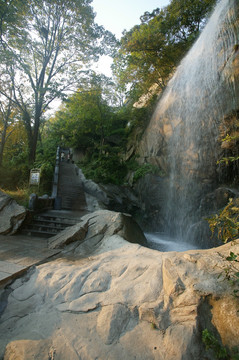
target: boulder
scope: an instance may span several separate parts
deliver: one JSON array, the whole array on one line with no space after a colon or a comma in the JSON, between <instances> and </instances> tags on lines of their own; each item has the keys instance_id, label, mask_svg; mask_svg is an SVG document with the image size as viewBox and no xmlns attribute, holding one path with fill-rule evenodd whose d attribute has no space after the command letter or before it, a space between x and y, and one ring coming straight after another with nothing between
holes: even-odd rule
<instances>
[{"instance_id":1,"label":"boulder","mask_svg":"<svg viewBox=\"0 0 239 360\"><path fill-rule=\"evenodd\" d=\"M238 191L236 191L227 187L219 187L212 192L205 195L206 196L201 199L199 210L201 216L207 216L212 213L222 209L223 208L228 204L230 198L233 199L233 198L238 197Z\"/></svg>"},{"instance_id":2,"label":"boulder","mask_svg":"<svg viewBox=\"0 0 239 360\"><path fill-rule=\"evenodd\" d=\"M53 359L58 360L98 359L177 360L187 360L216 359L205 348L202 341L202 330L207 329L227 347L239 346L239 334L238 299L233 296L233 288L224 275L224 269L229 266L226 257L233 251L236 255L239 251L239 240L216 249L204 250L193 250L180 253L174 252L162 253L127 241L117 233L112 234L111 224L106 225L97 221L97 215L87 218L89 237L83 242L79 240L79 247L85 243L85 255L77 251L77 242L67 245L59 258L38 266L23 277L15 281L6 289L7 303L1 314L0 327L0 358L7 360ZM105 235L96 246L92 246L92 239L104 229ZM239 271L238 265L235 261L235 271ZM86 253L87 244L91 252ZM116 221L119 215L115 213Z\"/></svg>"},{"instance_id":3,"label":"boulder","mask_svg":"<svg viewBox=\"0 0 239 360\"><path fill-rule=\"evenodd\" d=\"M17 232L17 231L23 222L26 216L27 211L24 207L19 205L16 201L4 193L0 191L0 234L9 234L11 235Z\"/></svg>"},{"instance_id":4,"label":"boulder","mask_svg":"<svg viewBox=\"0 0 239 360\"><path fill-rule=\"evenodd\" d=\"M118 235L130 242L135 242L146 246L146 239L142 231L131 215L105 210L99 210L82 217L79 223L66 229L55 236L49 239L49 247L53 249L58 248L62 248L70 243L77 242L75 246L79 247L84 242L87 246L87 251L89 252L95 250L95 247L98 246L104 237L109 237L113 235Z\"/></svg>"},{"instance_id":5,"label":"boulder","mask_svg":"<svg viewBox=\"0 0 239 360\"><path fill-rule=\"evenodd\" d=\"M50 238L48 244L51 249L62 248L67 245L76 241L80 242L83 241L88 230L88 222L86 221L81 221L75 225L68 227L56 235Z\"/></svg>"},{"instance_id":6,"label":"boulder","mask_svg":"<svg viewBox=\"0 0 239 360\"><path fill-rule=\"evenodd\" d=\"M93 211L101 209L106 209L114 211L122 212L126 212L132 214L140 211L141 205L134 191L130 187L124 186L120 186L112 184L97 184L90 179L86 179L84 175L81 170L76 165L76 172L79 177L79 180L82 184L86 196L87 208L89 211Z\"/></svg>"}]
</instances>

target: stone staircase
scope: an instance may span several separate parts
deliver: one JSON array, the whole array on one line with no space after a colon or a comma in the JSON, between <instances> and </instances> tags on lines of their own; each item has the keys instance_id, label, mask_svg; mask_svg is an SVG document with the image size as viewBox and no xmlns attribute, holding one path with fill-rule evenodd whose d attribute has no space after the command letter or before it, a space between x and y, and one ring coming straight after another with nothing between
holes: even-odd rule
<instances>
[{"instance_id":1,"label":"stone staircase","mask_svg":"<svg viewBox=\"0 0 239 360\"><path fill-rule=\"evenodd\" d=\"M72 217L72 214L66 215L60 211L56 212L52 211L48 211L43 213L35 214L29 223L26 223L21 230L21 233L30 236L46 237L47 238L51 237L63 230L67 227L74 225L80 220Z\"/></svg>"},{"instance_id":2,"label":"stone staircase","mask_svg":"<svg viewBox=\"0 0 239 360\"><path fill-rule=\"evenodd\" d=\"M60 210L49 210L41 213L35 214L27 221L21 229L21 233L31 236L44 237L48 238L55 235L69 226L76 224L79 220L81 216L87 213L86 207L87 209L85 194L80 179L77 174L75 165L65 160L60 162L58 183L57 190L57 201L61 200L59 205L55 208Z\"/></svg>"},{"instance_id":3,"label":"stone staircase","mask_svg":"<svg viewBox=\"0 0 239 360\"><path fill-rule=\"evenodd\" d=\"M57 196L61 198L61 208L64 209L74 211L84 211L86 208L86 203L85 194L81 183L76 171L75 165L67 162L63 160L60 164L60 170Z\"/></svg>"}]
</instances>

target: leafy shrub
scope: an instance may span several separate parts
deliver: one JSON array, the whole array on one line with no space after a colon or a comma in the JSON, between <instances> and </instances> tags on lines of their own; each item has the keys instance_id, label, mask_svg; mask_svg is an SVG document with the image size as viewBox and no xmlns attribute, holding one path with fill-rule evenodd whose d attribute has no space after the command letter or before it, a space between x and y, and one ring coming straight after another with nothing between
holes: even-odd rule
<instances>
[{"instance_id":1,"label":"leafy shrub","mask_svg":"<svg viewBox=\"0 0 239 360\"><path fill-rule=\"evenodd\" d=\"M151 164L144 164L140 166L135 170L133 180L134 183L138 181L139 179L143 177L147 174L152 173L150 174L154 174L158 173L159 170L158 167Z\"/></svg>"},{"instance_id":2,"label":"leafy shrub","mask_svg":"<svg viewBox=\"0 0 239 360\"><path fill-rule=\"evenodd\" d=\"M11 197L15 200L17 201L17 203L21 205L26 207L28 206L29 196L31 192L29 188L30 187L24 187L20 189L18 188L15 190L8 190L0 189L3 192Z\"/></svg>"},{"instance_id":3,"label":"leafy shrub","mask_svg":"<svg viewBox=\"0 0 239 360\"><path fill-rule=\"evenodd\" d=\"M212 350L216 359L229 360L239 360L239 348L235 347L231 349L230 350L223 346L220 342L212 333L207 330L209 329L205 329L202 333L202 340L205 345L207 350Z\"/></svg>"},{"instance_id":4,"label":"leafy shrub","mask_svg":"<svg viewBox=\"0 0 239 360\"><path fill-rule=\"evenodd\" d=\"M208 219L209 225L212 232L212 235L216 232L219 239L225 243L237 239L239 234L239 199L234 200L230 199L229 203L220 213L213 216ZM239 255L234 253L231 251L229 256L225 258L228 262L223 271L219 276L224 275L225 279L229 281L232 287L234 288L233 293L234 296L238 297L239 291L239 275L238 268L233 265L239 262Z\"/></svg>"},{"instance_id":5,"label":"leafy shrub","mask_svg":"<svg viewBox=\"0 0 239 360\"><path fill-rule=\"evenodd\" d=\"M123 184L125 177L127 173L127 167L120 159L116 154L108 154L106 155L101 155L95 159L91 159L91 160L84 164L80 164L85 176L90 179L96 182L105 184L109 183L119 185Z\"/></svg>"},{"instance_id":6,"label":"leafy shrub","mask_svg":"<svg viewBox=\"0 0 239 360\"><path fill-rule=\"evenodd\" d=\"M239 234L239 199L234 200L230 199L229 204L218 214L214 215L207 219L208 222L212 233L213 235L216 231L218 239L224 242L225 243L229 241L233 240L237 238Z\"/></svg>"},{"instance_id":7,"label":"leafy shrub","mask_svg":"<svg viewBox=\"0 0 239 360\"><path fill-rule=\"evenodd\" d=\"M203 342L205 345L207 350L211 349L214 353L217 359L228 359L227 353L227 349L223 346L221 344L218 339L216 339L214 335L211 334L208 330L209 329L205 329L202 333L202 338Z\"/></svg>"},{"instance_id":8,"label":"leafy shrub","mask_svg":"<svg viewBox=\"0 0 239 360\"><path fill-rule=\"evenodd\" d=\"M29 174L29 169L27 165L25 164L19 164L19 166L13 167L0 167L0 187L1 187L8 190L16 190L16 189L24 187L27 182L28 182Z\"/></svg>"}]
</instances>

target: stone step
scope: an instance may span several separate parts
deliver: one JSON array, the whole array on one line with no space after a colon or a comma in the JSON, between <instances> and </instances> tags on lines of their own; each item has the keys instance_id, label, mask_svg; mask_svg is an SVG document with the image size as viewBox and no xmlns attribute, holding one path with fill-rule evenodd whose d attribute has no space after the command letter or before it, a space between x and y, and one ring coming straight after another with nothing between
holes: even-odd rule
<instances>
[{"instance_id":1,"label":"stone step","mask_svg":"<svg viewBox=\"0 0 239 360\"><path fill-rule=\"evenodd\" d=\"M53 225L49 224L47 225L43 224L39 224L34 221L34 222L27 225L26 228L26 229L33 230L40 230L52 232L56 233L63 230L69 226L63 226L59 224L57 225Z\"/></svg>"},{"instance_id":2,"label":"stone step","mask_svg":"<svg viewBox=\"0 0 239 360\"><path fill-rule=\"evenodd\" d=\"M38 216L34 218L34 222L40 224L54 224L54 226L65 224L63 225L67 226L71 226L75 224L76 224L77 220L62 218L56 217L58 218L52 217L42 217Z\"/></svg>"},{"instance_id":3,"label":"stone step","mask_svg":"<svg viewBox=\"0 0 239 360\"><path fill-rule=\"evenodd\" d=\"M61 208L67 210L81 211L87 208L86 202L85 195L81 182L76 172L75 165L70 163L62 162L60 164L59 180L58 187L58 191L57 195L61 198Z\"/></svg>"},{"instance_id":4,"label":"stone step","mask_svg":"<svg viewBox=\"0 0 239 360\"><path fill-rule=\"evenodd\" d=\"M85 206L81 205L82 206L69 202L71 203L64 202L62 205L62 209L65 210L81 211L85 211Z\"/></svg>"},{"instance_id":5,"label":"stone step","mask_svg":"<svg viewBox=\"0 0 239 360\"><path fill-rule=\"evenodd\" d=\"M37 215L35 215L31 222L27 224L22 228L21 232L25 234L33 236L37 236L50 237L55 235L66 228L67 227L72 226L76 224L78 220L76 219L63 218L63 217L49 215L43 214Z\"/></svg>"},{"instance_id":6,"label":"stone step","mask_svg":"<svg viewBox=\"0 0 239 360\"><path fill-rule=\"evenodd\" d=\"M24 234L28 236L35 236L40 237L49 238L56 235L57 233L58 232L54 233L42 230L32 229L31 230L27 229L22 229L21 234Z\"/></svg>"}]
</instances>

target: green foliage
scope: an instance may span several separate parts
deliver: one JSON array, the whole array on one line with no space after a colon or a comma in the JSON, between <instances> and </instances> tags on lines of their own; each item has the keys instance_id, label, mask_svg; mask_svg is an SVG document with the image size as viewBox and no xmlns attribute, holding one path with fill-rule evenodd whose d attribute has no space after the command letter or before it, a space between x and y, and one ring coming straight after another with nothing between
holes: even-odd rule
<instances>
[{"instance_id":1,"label":"green foliage","mask_svg":"<svg viewBox=\"0 0 239 360\"><path fill-rule=\"evenodd\" d=\"M27 150L23 141L22 142L17 140L17 143L7 144L3 163L0 167L0 187L11 190L15 189L19 187L20 188L28 182L29 176L28 155Z\"/></svg>"},{"instance_id":2,"label":"green foliage","mask_svg":"<svg viewBox=\"0 0 239 360\"><path fill-rule=\"evenodd\" d=\"M134 183L138 181L139 179L143 177L147 174L151 173L152 174L156 174L158 171L158 167L151 164L143 164L136 169L134 173L133 180Z\"/></svg>"},{"instance_id":3,"label":"green foliage","mask_svg":"<svg viewBox=\"0 0 239 360\"><path fill-rule=\"evenodd\" d=\"M157 329L157 325L153 322L151 322L151 327L154 331L155 330Z\"/></svg>"},{"instance_id":4,"label":"green foliage","mask_svg":"<svg viewBox=\"0 0 239 360\"><path fill-rule=\"evenodd\" d=\"M0 167L0 187L6 190L13 190L18 188L19 187L20 188L26 184L28 182L29 172L28 166L24 164L20 164L16 167Z\"/></svg>"},{"instance_id":5,"label":"green foliage","mask_svg":"<svg viewBox=\"0 0 239 360\"><path fill-rule=\"evenodd\" d=\"M86 163L80 165L86 177L96 182L105 184L109 183L119 185L123 184L125 177L127 173L127 169L126 165L122 162L117 154L113 153L109 154L102 154L98 157L92 159Z\"/></svg>"},{"instance_id":6,"label":"green foliage","mask_svg":"<svg viewBox=\"0 0 239 360\"><path fill-rule=\"evenodd\" d=\"M226 360L224 359L229 359L228 356L227 349L222 345L221 344L218 339L215 338L208 330L209 329L205 329L204 331L203 329L202 338L203 342L205 345L207 350L211 349L216 357L217 359L221 359Z\"/></svg>"},{"instance_id":7,"label":"green foliage","mask_svg":"<svg viewBox=\"0 0 239 360\"><path fill-rule=\"evenodd\" d=\"M90 179L96 182L105 184L109 183L119 185L125 184L125 178L129 169L128 164L122 161L119 151L120 149L116 147L112 148L108 147L103 147L109 150L99 155L97 151L92 155L87 157L84 161L79 164L83 171L85 176Z\"/></svg>"},{"instance_id":8,"label":"green foliage","mask_svg":"<svg viewBox=\"0 0 239 360\"><path fill-rule=\"evenodd\" d=\"M88 162L83 164L85 172L90 178L100 182L123 183L129 165L122 162L128 141L137 142L145 129L153 112L157 95L153 95L145 108L134 108L135 100L154 83L163 88L178 62L190 46L203 26L207 13L215 0L172 0L169 6L161 10L157 9L152 13L145 13L142 19L142 23L123 35L119 52L115 59L115 68L119 81L117 85L105 77L82 71L82 66L90 60L96 59L100 54L113 52L116 43L114 36L94 23L94 14L89 0L76 0L64 2L56 0L13 0L0 4L0 33L1 39L0 93L7 98L4 82L9 80L10 88L14 85L14 103L22 116L14 120L16 128L5 145L0 181L0 185L13 188L28 181L29 174L28 157L32 160L30 165L42 169L41 190L50 191L57 145L75 148L85 153ZM49 104L57 97L65 99L66 90L77 88L77 92L66 100L60 111L47 123L44 116ZM155 173L157 169L148 164L134 169L135 173L134 181L148 173ZM129 82L134 85L125 105L118 108L120 101L123 105L122 93ZM116 90L121 89L121 99L116 95Z\"/></svg>"},{"instance_id":9,"label":"green foliage","mask_svg":"<svg viewBox=\"0 0 239 360\"><path fill-rule=\"evenodd\" d=\"M108 105L112 100L111 93L113 84L104 77L93 74L89 81L85 83L85 88L79 88L77 92L66 101L64 106L55 116L51 121L51 132L59 139L61 145L71 147L82 151L85 155L85 160L80 165L84 172L85 176L97 182L120 184L123 182L127 169L121 160L122 154L124 151L127 139L127 132L126 127L128 120L127 114L124 110Z\"/></svg>"},{"instance_id":10,"label":"green foliage","mask_svg":"<svg viewBox=\"0 0 239 360\"><path fill-rule=\"evenodd\" d=\"M227 134L225 138L222 139L222 143L232 144L237 145L237 144L239 141L239 135L238 133L235 135L231 135ZM232 156L228 156L224 157L216 162L218 163L216 164L220 164L225 163L227 165L232 162L238 161L239 159L239 155L234 155ZM237 148L237 146L234 147Z\"/></svg>"},{"instance_id":11,"label":"green foliage","mask_svg":"<svg viewBox=\"0 0 239 360\"><path fill-rule=\"evenodd\" d=\"M33 165L33 168L37 168L41 169L40 187L39 188L40 194L46 194L46 193L50 195L52 188L52 183L54 171L56 155L56 151L57 147L61 140L55 134L52 130L50 121L42 130L41 137L41 143L38 144L36 155L36 160Z\"/></svg>"},{"instance_id":12,"label":"green foliage","mask_svg":"<svg viewBox=\"0 0 239 360\"><path fill-rule=\"evenodd\" d=\"M212 350L213 353L216 358L216 359L227 360L239 360L239 348L235 347L231 349L230 350L223 346L219 340L207 329L204 329L202 333L202 340L205 345L207 351L208 350Z\"/></svg>"},{"instance_id":13,"label":"green foliage","mask_svg":"<svg viewBox=\"0 0 239 360\"><path fill-rule=\"evenodd\" d=\"M0 6L0 35L1 45L4 43L5 37L8 32L8 36L20 36L21 34L21 29L24 29L24 19L26 12L27 14L28 6L28 0L14 0L10 1L1 1Z\"/></svg>"},{"instance_id":14,"label":"green foliage","mask_svg":"<svg viewBox=\"0 0 239 360\"><path fill-rule=\"evenodd\" d=\"M27 1L24 14L21 10L22 1L14 0L0 7L0 15L3 19L1 36L0 69L0 78L9 80L13 89L14 102L21 113L27 135L29 154L29 160L32 164L35 160L37 143L39 139L39 129L49 105L54 99L64 97L66 91L72 91L86 75L82 68L92 60L97 60L99 56L105 53L110 53L110 46L113 46L115 40L113 35L100 26L94 23L95 14L89 0L73 0L64 2L56 0L35 0ZM9 30L14 30L14 23L6 18L5 14L14 9L13 15L19 20L15 27L15 32ZM0 85L0 92L4 97L9 98L5 91ZM21 31L19 37L19 27Z\"/></svg>"},{"instance_id":15,"label":"green foliage","mask_svg":"<svg viewBox=\"0 0 239 360\"><path fill-rule=\"evenodd\" d=\"M233 288L233 294L235 297L239 297L239 276L238 267L235 266L235 263L239 263L239 255L232 252L231 251L229 256L225 258L229 263L228 265L223 268L224 272L225 278L230 284ZM221 276L222 274L218 275Z\"/></svg>"},{"instance_id":16,"label":"green foliage","mask_svg":"<svg viewBox=\"0 0 239 360\"><path fill-rule=\"evenodd\" d=\"M238 184L239 156L239 111L234 110L225 117L223 121L223 125L221 128L221 133L220 137L222 152L221 158L217 161L219 174L223 182L230 184L230 186Z\"/></svg>"},{"instance_id":17,"label":"green foliage","mask_svg":"<svg viewBox=\"0 0 239 360\"><path fill-rule=\"evenodd\" d=\"M110 95L114 90L112 88L112 83L106 80L105 77L93 74L89 81L85 84L85 88L79 88L77 92L68 98L61 110L56 113L55 117L52 121L53 128L57 137L63 139L63 145L83 150L90 149L94 151L96 148L100 149L107 142L107 138L118 133L120 137L124 137L123 133L126 125L126 121L119 112L119 115L116 109L108 104L112 99Z\"/></svg>"},{"instance_id":18,"label":"green foliage","mask_svg":"<svg viewBox=\"0 0 239 360\"><path fill-rule=\"evenodd\" d=\"M39 193L44 194L46 193L50 195L52 188L52 183L54 171L54 163L52 162L47 161L42 163L39 163L35 162L34 164L34 168L40 168L41 170Z\"/></svg>"},{"instance_id":19,"label":"green foliage","mask_svg":"<svg viewBox=\"0 0 239 360\"><path fill-rule=\"evenodd\" d=\"M238 255L237 255L232 252L230 252L230 256L229 256L225 259L229 261L234 261L239 262L237 259L238 257Z\"/></svg>"},{"instance_id":20,"label":"green foliage","mask_svg":"<svg viewBox=\"0 0 239 360\"><path fill-rule=\"evenodd\" d=\"M141 135L145 130L151 118L155 108L155 104L157 100L157 99L153 98L147 105L147 107L136 108L134 107L130 108L130 107L127 109L129 118L128 126L129 136L133 135L135 130L137 131L138 137L141 137Z\"/></svg>"},{"instance_id":21,"label":"green foliage","mask_svg":"<svg viewBox=\"0 0 239 360\"><path fill-rule=\"evenodd\" d=\"M232 241L238 238L239 232L239 212L238 199L233 200L231 198L228 204L220 213L210 217L207 220L209 224L212 234L216 233L218 238L219 239L224 242ZM231 251L229 256L224 259L229 263L224 267L223 272L221 272L219 276L224 275L226 280L228 280L233 288L233 295L237 297L239 296L239 275L238 268L233 265L239 262L239 255Z\"/></svg>"},{"instance_id":22,"label":"green foliage","mask_svg":"<svg viewBox=\"0 0 239 360\"><path fill-rule=\"evenodd\" d=\"M150 13L145 13L141 18L142 23L133 27L130 31L125 32L121 40L119 51L114 60L114 73L118 78L121 85L131 84L133 89L137 89L140 95L147 92L153 84L157 84L160 89L164 88L171 74L179 62L191 46L205 24L205 20L216 0L172 0L168 6L162 9L157 9Z\"/></svg>"},{"instance_id":23,"label":"green foliage","mask_svg":"<svg viewBox=\"0 0 239 360\"><path fill-rule=\"evenodd\" d=\"M238 200L234 200L230 199L229 204L218 214L214 215L207 219L208 222L212 233L213 234L216 232L218 239L224 242L227 242L233 240L237 238L239 234L239 211Z\"/></svg>"},{"instance_id":24,"label":"green foliage","mask_svg":"<svg viewBox=\"0 0 239 360\"><path fill-rule=\"evenodd\" d=\"M15 200L17 201L17 203L23 206L27 207L28 205L29 200L29 196L31 193L31 188L30 190L28 186L24 186L26 187L18 188L15 190L10 190L0 189L1 191L5 193L11 197Z\"/></svg>"}]
</instances>

